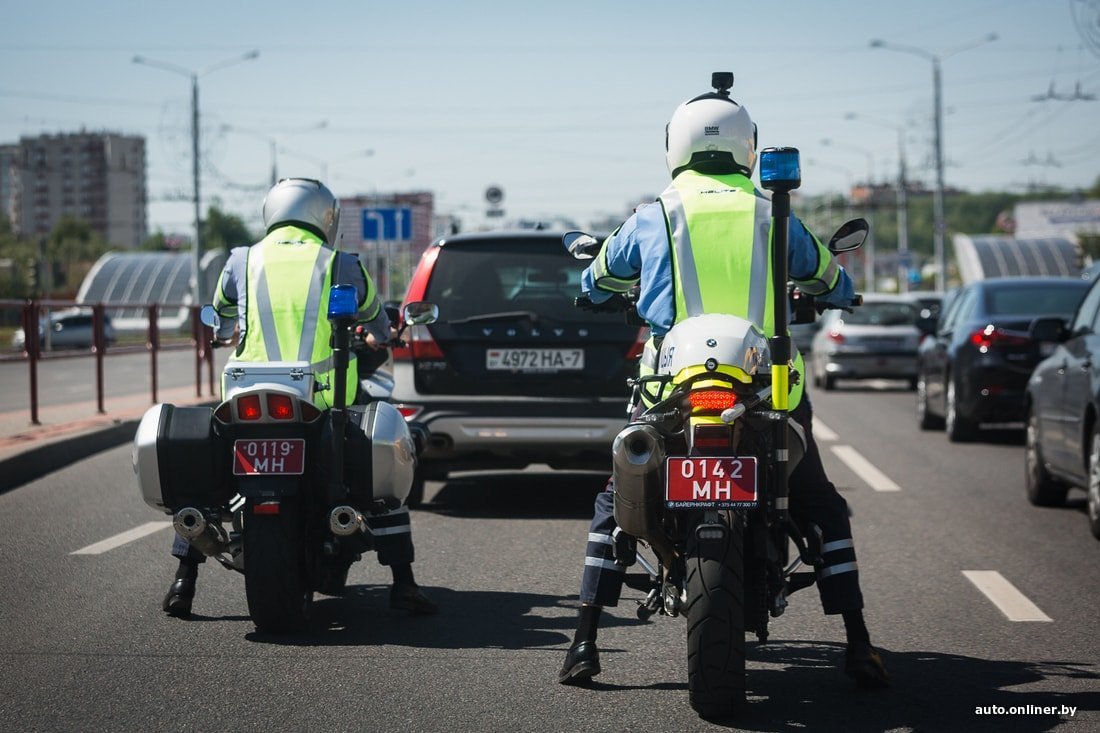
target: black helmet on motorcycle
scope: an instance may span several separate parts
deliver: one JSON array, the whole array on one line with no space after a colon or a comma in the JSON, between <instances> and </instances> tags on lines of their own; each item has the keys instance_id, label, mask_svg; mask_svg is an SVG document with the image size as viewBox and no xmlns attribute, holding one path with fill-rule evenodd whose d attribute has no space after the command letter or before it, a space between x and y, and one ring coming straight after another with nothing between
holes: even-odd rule
<instances>
[{"instance_id":1,"label":"black helmet on motorcycle","mask_svg":"<svg viewBox=\"0 0 1100 733\"><path fill-rule=\"evenodd\" d=\"M313 232L330 244L334 243L339 221L339 202L328 188L318 180L303 178L285 178L278 181L268 192L263 203L263 215L265 231L269 233L278 226L296 225Z\"/></svg>"},{"instance_id":2,"label":"black helmet on motorcycle","mask_svg":"<svg viewBox=\"0 0 1100 733\"><path fill-rule=\"evenodd\" d=\"M739 172L751 177L756 162L757 128L745 108L730 98L729 91L733 83L733 74L728 72L716 72L711 79L716 91L700 95L681 104L675 111L666 128L666 163L673 179L682 171L689 169L710 173L730 173Z\"/></svg>"}]
</instances>

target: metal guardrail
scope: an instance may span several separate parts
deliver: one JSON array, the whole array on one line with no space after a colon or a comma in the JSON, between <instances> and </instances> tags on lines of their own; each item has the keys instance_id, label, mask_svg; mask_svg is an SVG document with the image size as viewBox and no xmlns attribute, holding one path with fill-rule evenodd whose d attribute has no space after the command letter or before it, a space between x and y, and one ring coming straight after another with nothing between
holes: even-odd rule
<instances>
[{"instance_id":1,"label":"metal guardrail","mask_svg":"<svg viewBox=\"0 0 1100 733\"><path fill-rule=\"evenodd\" d=\"M29 369L29 396L31 423L39 426L38 366L41 361L64 358L94 358L97 412L105 415L104 384L105 356L109 353L138 353L146 350L150 356L151 400L156 404L158 389L158 352L163 351L193 349L195 354L195 375L196 397L202 397L203 366L206 366L209 395L217 395L211 346L212 330L199 320L200 307L179 303L116 303L112 302L80 303L73 301L43 299L23 301L13 300L0 300L0 309L21 309L24 340L23 353L0 356L0 361L26 361ZM49 311L60 308L75 308L92 311L92 342L89 348L54 352L43 350L39 335L39 323L49 323ZM120 307L145 309L148 320L144 345L140 344L117 346L109 344L106 335L106 309ZM178 311L184 307L190 311L190 336L163 343L159 324L162 310Z\"/></svg>"}]
</instances>

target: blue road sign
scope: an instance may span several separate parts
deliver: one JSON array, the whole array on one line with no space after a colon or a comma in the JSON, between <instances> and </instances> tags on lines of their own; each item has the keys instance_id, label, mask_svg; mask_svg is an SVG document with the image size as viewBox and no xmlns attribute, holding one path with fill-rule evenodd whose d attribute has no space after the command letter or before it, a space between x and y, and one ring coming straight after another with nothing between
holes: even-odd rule
<instances>
[{"instance_id":1,"label":"blue road sign","mask_svg":"<svg viewBox=\"0 0 1100 733\"><path fill-rule=\"evenodd\" d=\"M409 241L412 237L412 209L407 207L379 207L362 209L362 240L367 241Z\"/></svg>"}]
</instances>

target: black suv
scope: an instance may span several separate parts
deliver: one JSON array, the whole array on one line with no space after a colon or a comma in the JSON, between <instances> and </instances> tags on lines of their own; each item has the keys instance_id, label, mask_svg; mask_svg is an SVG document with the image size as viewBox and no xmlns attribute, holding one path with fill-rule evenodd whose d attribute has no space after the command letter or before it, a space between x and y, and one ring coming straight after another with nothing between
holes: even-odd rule
<instances>
[{"instance_id":1,"label":"black suv","mask_svg":"<svg viewBox=\"0 0 1100 733\"><path fill-rule=\"evenodd\" d=\"M623 315L586 312L573 307L585 263L572 258L561 245L562 232L522 230L455 235L438 240L426 250L407 288L406 302L426 300L439 305L439 320L432 325L412 327L405 335L410 347L394 352L394 402L407 418L426 425L432 432L410 500L414 504L422 499L423 479L442 480L450 470L518 469L537 462L554 468L610 470L610 443L627 421L628 379L634 372L647 331L627 324Z\"/></svg>"}]
</instances>

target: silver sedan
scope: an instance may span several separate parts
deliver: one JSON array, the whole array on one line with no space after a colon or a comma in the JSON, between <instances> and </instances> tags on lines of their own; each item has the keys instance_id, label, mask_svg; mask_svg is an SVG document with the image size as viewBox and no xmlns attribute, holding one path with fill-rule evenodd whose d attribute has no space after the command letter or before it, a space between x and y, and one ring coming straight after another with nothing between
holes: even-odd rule
<instances>
[{"instance_id":1,"label":"silver sedan","mask_svg":"<svg viewBox=\"0 0 1100 733\"><path fill-rule=\"evenodd\" d=\"M814 384L826 390L834 389L837 379L860 379L881 378L907 380L911 389L915 389L917 376L917 350L921 335L916 325L920 310L919 304L907 296L869 294L864 296L863 305L854 309L852 313L838 310L827 311L813 340L809 368Z\"/></svg>"}]
</instances>

